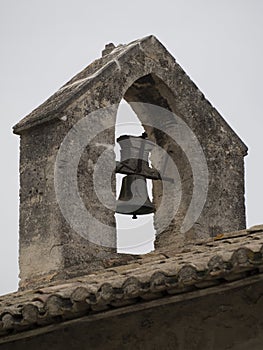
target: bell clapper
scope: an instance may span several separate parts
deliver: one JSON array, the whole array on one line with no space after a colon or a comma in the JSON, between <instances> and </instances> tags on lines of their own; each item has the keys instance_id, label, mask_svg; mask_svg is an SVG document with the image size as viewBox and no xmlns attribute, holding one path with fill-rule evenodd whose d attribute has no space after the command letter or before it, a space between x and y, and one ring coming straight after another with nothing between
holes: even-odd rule
<instances>
[{"instance_id":1,"label":"bell clapper","mask_svg":"<svg viewBox=\"0 0 263 350\"><path fill-rule=\"evenodd\" d=\"M135 214L133 214L132 219L137 219L137 215Z\"/></svg>"}]
</instances>

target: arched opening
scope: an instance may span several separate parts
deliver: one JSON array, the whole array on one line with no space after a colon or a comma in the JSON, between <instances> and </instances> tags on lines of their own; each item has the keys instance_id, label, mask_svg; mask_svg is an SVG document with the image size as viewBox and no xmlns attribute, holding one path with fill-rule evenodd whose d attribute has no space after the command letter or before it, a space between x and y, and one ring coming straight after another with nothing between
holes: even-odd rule
<instances>
[{"instance_id":1,"label":"arched opening","mask_svg":"<svg viewBox=\"0 0 263 350\"><path fill-rule=\"evenodd\" d=\"M144 254L154 250L155 231L153 225L153 214L141 215L135 220L129 215L121 214L115 213L117 233L117 253L138 254ZM117 115L115 131L115 140L122 135L128 135L139 136L145 131L140 121L128 103L123 99L120 104ZM116 174L116 198L119 198L122 182L125 175L120 174ZM152 200L152 181L147 178L147 188L150 200ZM115 146L116 161L120 161L120 146L116 141Z\"/></svg>"},{"instance_id":2,"label":"arched opening","mask_svg":"<svg viewBox=\"0 0 263 350\"><path fill-rule=\"evenodd\" d=\"M128 88L123 97L131 107L135 114L136 118L146 131L149 139L159 147L156 154L151 156L156 170L161 171L166 167L164 159L168 158L167 177L173 180L173 185L169 186L169 190L164 194L165 181L152 180L153 186L152 192L155 211L153 216L154 228L156 231L154 245L156 249L176 243L180 245L184 241L184 237L180 232L188 208L191 201L193 190L193 176L191 166L185 152L181 147L183 138L183 143L188 145L187 139L191 145L191 140L180 126L185 118L180 111L182 110L180 101L163 80L153 73L143 76L138 79ZM190 231L186 234L193 234Z\"/></svg>"}]
</instances>

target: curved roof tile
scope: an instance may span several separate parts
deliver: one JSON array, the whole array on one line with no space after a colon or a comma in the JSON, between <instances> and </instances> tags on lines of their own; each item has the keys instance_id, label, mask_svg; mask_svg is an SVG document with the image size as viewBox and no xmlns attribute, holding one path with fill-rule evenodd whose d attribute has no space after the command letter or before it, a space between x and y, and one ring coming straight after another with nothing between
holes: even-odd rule
<instances>
[{"instance_id":1,"label":"curved roof tile","mask_svg":"<svg viewBox=\"0 0 263 350\"><path fill-rule=\"evenodd\" d=\"M115 308L160 298L174 294L184 294L190 291L206 288L235 280L241 280L253 274L260 274L263 270L263 226L257 226L246 231L241 231L220 235L196 245L189 245L184 248L184 252L174 254L172 250L162 254L151 253L141 257L139 262L107 269L98 273L75 278L61 284L58 282L36 290L21 291L0 297L0 336L5 336L12 332L18 332L88 315Z\"/></svg>"}]
</instances>

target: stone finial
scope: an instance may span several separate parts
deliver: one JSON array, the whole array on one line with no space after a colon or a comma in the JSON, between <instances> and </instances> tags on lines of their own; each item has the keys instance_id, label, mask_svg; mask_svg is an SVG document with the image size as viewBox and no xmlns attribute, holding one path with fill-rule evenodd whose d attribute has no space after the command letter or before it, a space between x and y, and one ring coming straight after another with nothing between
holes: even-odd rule
<instances>
[{"instance_id":1,"label":"stone finial","mask_svg":"<svg viewBox=\"0 0 263 350\"><path fill-rule=\"evenodd\" d=\"M111 52L115 47L116 46L112 43L108 43L110 44L106 44L105 47L102 52L102 57L110 53L111 53Z\"/></svg>"}]
</instances>

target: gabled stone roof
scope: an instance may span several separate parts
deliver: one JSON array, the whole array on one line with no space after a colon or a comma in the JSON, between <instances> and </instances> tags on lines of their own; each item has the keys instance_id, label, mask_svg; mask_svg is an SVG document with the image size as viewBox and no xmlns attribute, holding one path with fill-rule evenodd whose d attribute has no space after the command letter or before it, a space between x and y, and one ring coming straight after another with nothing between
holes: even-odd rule
<instances>
[{"instance_id":1,"label":"gabled stone roof","mask_svg":"<svg viewBox=\"0 0 263 350\"><path fill-rule=\"evenodd\" d=\"M111 76L122 75L122 66L123 61L131 62L138 50L144 58L153 61L155 66L170 72L170 75L174 76L181 81L181 76L185 77L181 83L188 85L199 94L204 97L197 87L186 74L175 59L155 36L151 35L134 41L125 45L120 44L115 48L105 53L102 57L94 61L64 85L53 95L14 126L14 133L20 134L23 131L35 126L54 119L63 117L63 112L73 101L89 91L98 80L102 81L106 79L108 72ZM227 128L234 138L236 138L244 154L247 154L247 147L216 110L214 118L226 128ZM128 79L124 75L121 79ZM209 101L205 100L209 105Z\"/></svg>"},{"instance_id":2,"label":"gabled stone roof","mask_svg":"<svg viewBox=\"0 0 263 350\"><path fill-rule=\"evenodd\" d=\"M174 254L172 248L164 253L151 253L143 256L135 262L122 266L106 269L95 274L79 277L62 283L51 284L39 289L17 292L0 297L0 336L4 337L10 334L66 321L123 307L171 297L173 295L182 295L182 300L187 299L187 295L192 292L212 288L219 285L228 285L237 280L249 284L249 276L261 275L263 271L263 224L246 230L219 235L206 241L200 242L194 245L187 244L180 253Z\"/></svg>"},{"instance_id":3,"label":"gabled stone roof","mask_svg":"<svg viewBox=\"0 0 263 350\"><path fill-rule=\"evenodd\" d=\"M151 38L157 39L152 36L149 36L132 42L126 45L120 45L114 49L108 54L98 59L93 62L71 79L54 94L38 107L14 126L14 132L18 133L23 130L28 128L51 120L59 116L59 113L69 105L73 99L77 98L88 90L96 78L100 78L103 73L111 66L118 66L118 59L124 54L132 50L135 46L139 46L143 43Z\"/></svg>"}]
</instances>

